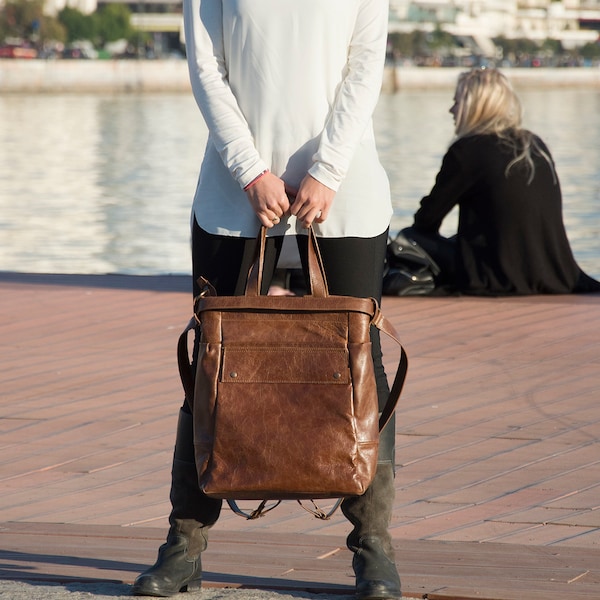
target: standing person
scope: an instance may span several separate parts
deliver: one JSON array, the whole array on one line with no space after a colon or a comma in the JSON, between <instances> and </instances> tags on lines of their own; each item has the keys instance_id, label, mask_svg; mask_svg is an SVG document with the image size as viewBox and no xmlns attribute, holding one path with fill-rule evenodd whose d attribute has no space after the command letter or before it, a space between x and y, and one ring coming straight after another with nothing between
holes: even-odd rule
<instances>
[{"instance_id":1,"label":"standing person","mask_svg":"<svg viewBox=\"0 0 600 600\"><path fill-rule=\"evenodd\" d=\"M260 224L268 227L266 272L263 281L265 294L285 236L296 236L301 257L306 258L306 227L313 225L317 237L331 294L380 298L388 229L392 211L388 180L377 156L371 117L380 93L388 27L388 0L184 0L185 34L192 90L209 132L192 211L192 253L194 282L201 274L213 284L219 295L243 294ZM172 471L170 530L153 566L137 578L132 590L135 595L166 596L199 587L202 575L200 555L206 549L208 530L218 520L222 501L206 497L198 487L194 456L191 409L186 401L180 411ZM357 597L364 600L401 598L400 583L388 529L394 500L394 420L382 432L377 473L364 496L346 498L341 507L352 526L346 542L353 555ZM380 406L386 401L389 390L383 366L378 331L371 332Z\"/></svg>"},{"instance_id":2,"label":"standing person","mask_svg":"<svg viewBox=\"0 0 600 600\"><path fill-rule=\"evenodd\" d=\"M441 270L437 278L437 285L462 293L480 295L554 294L600 291L600 283L587 276L577 265L568 241L562 215L562 195L553 160L547 146L538 136L522 127L522 109L519 99L505 76L496 69L474 69L459 76L453 105L450 110L454 118L456 136L445 156L431 192L422 199L412 227L400 232L425 250ZM455 205L460 206L457 235L449 239L438 234L442 221Z\"/></svg>"}]
</instances>

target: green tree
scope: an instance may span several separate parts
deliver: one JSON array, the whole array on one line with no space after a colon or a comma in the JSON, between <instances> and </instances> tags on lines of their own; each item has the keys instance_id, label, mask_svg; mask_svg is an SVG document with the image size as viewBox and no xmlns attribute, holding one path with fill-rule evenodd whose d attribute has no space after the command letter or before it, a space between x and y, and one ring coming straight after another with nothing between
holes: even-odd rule
<instances>
[{"instance_id":1,"label":"green tree","mask_svg":"<svg viewBox=\"0 0 600 600\"><path fill-rule=\"evenodd\" d=\"M131 12L127 6L119 4L107 4L96 13L97 17L97 33L102 45L107 42L114 41L121 39L131 39L134 35L134 30L130 23Z\"/></svg>"},{"instance_id":2,"label":"green tree","mask_svg":"<svg viewBox=\"0 0 600 600\"><path fill-rule=\"evenodd\" d=\"M600 42L589 42L580 48L580 53L583 58L591 60L600 58Z\"/></svg>"},{"instance_id":3,"label":"green tree","mask_svg":"<svg viewBox=\"0 0 600 600\"><path fill-rule=\"evenodd\" d=\"M501 36L493 39L494 44L502 50L502 56L511 60L515 60L520 63L527 60L531 57L537 55L539 48L538 44L534 41L522 38L510 39Z\"/></svg>"},{"instance_id":4,"label":"green tree","mask_svg":"<svg viewBox=\"0 0 600 600\"><path fill-rule=\"evenodd\" d=\"M3 37L11 37L20 38L24 40L30 40L32 35L36 34L43 16L43 4L42 0L8 0L0 12L1 19L0 31Z\"/></svg>"},{"instance_id":5,"label":"green tree","mask_svg":"<svg viewBox=\"0 0 600 600\"><path fill-rule=\"evenodd\" d=\"M65 27L55 18L44 16L41 21L40 40L40 45L43 46L45 42L49 41L54 42L65 42L67 38L67 32Z\"/></svg>"},{"instance_id":6,"label":"green tree","mask_svg":"<svg viewBox=\"0 0 600 600\"><path fill-rule=\"evenodd\" d=\"M453 35L445 31L438 27L436 29L429 34L428 38L428 42L430 47L435 50L448 50L453 48L457 45Z\"/></svg>"},{"instance_id":7,"label":"green tree","mask_svg":"<svg viewBox=\"0 0 600 600\"><path fill-rule=\"evenodd\" d=\"M66 42L71 42L79 40L88 40L93 41L97 37L96 28L96 19L95 15L87 15L76 9L68 7L65 7L59 12L58 17L59 21L63 24L66 30Z\"/></svg>"},{"instance_id":8,"label":"green tree","mask_svg":"<svg viewBox=\"0 0 600 600\"><path fill-rule=\"evenodd\" d=\"M0 10L0 39L17 38L31 43L36 46L42 46L45 41L51 40L64 41L65 37L65 28L55 19L43 14L43 0L8 0Z\"/></svg>"},{"instance_id":9,"label":"green tree","mask_svg":"<svg viewBox=\"0 0 600 600\"><path fill-rule=\"evenodd\" d=\"M546 38L542 43L540 49L543 52L551 56L557 56L564 55L565 51L561 41L556 39Z\"/></svg>"},{"instance_id":10,"label":"green tree","mask_svg":"<svg viewBox=\"0 0 600 600\"><path fill-rule=\"evenodd\" d=\"M390 44L395 54L405 57L425 56L428 52L427 34L419 30L415 30L409 33L395 32L390 34L389 38Z\"/></svg>"}]
</instances>

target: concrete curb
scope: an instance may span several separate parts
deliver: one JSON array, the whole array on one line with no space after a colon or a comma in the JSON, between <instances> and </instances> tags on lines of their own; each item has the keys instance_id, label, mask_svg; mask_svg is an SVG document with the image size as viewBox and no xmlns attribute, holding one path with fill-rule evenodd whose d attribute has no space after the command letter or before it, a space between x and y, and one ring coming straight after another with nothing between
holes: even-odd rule
<instances>
[{"instance_id":1,"label":"concrete curb","mask_svg":"<svg viewBox=\"0 0 600 600\"><path fill-rule=\"evenodd\" d=\"M143 92L191 92L187 62L182 60L43 60L7 59L0 61L0 93L121 92L132 93ZM600 88L600 68L524 68L503 70L516 86L546 88L575 87ZM383 90L387 92L401 90L452 89L456 83L457 76L465 68L438 68L402 66L397 68L387 67L384 75Z\"/></svg>"}]
</instances>

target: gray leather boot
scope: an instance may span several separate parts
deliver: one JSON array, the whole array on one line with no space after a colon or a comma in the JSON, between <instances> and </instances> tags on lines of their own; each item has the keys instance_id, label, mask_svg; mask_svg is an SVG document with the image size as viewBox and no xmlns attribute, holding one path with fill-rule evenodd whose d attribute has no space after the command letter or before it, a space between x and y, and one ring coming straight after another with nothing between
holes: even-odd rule
<instances>
[{"instance_id":1,"label":"gray leather boot","mask_svg":"<svg viewBox=\"0 0 600 600\"><path fill-rule=\"evenodd\" d=\"M388 528L390 524L395 494L393 458L393 443L395 431L393 418L385 428L380 441L380 460L374 480L363 495L344 499L341 505L342 512L354 527L347 539L347 546L354 554L352 563L356 578L356 597L360 600L388 600L401 598L401 583L394 559L394 552Z\"/></svg>"},{"instance_id":2,"label":"gray leather boot","mask_svg":"<svg viewBox=\"0 0 600 600\"><path fill-rule=\"evenodd\" d=\"M137 577L133 585L132 594L138 596L168 597L182 592L200 589L202 579L201 554L207 547L208 530L217 520L220 513L222 501L210 498L203 494L199 488L194 457L193 434L193 416L181 410L179 416L172 471L172 480L170 496L172 510L169 519L170 527L166 542L160 547L156 563Z\"/></svg>"}]
</instances>

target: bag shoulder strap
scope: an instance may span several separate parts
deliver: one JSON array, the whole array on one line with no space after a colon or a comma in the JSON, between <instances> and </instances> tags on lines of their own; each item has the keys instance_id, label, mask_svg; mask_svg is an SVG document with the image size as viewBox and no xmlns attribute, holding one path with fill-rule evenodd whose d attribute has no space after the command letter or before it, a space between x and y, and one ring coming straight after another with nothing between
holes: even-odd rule
<instances>
[{"instance_id":1,"label":"bag shoulder strap","mask_svg":"<svg viewBox=\"0 0 600 600\"><path fill-rule=\"evenodd\" d=\"M384 316L379 307L378 303L375 303L376 308L375 313L372 319L372 324L397 343L400 348L400 356L393 383L386 403L381 413L379 421L379 430L382 431L385 426L389 421L396 407L406 378L408 367L408 357L401 343L397 332L390 320Z\"/></svg>"},{"instance_id":2,"label":"bag shoulder strap","mask_svg":"<svg viewBox=\"0 0 600 600\"><path fill-rule=\"evenodd\" d=\"M186 400L189 407L193 408L194 392L194 375L189 358L188 345L188 333L197 326L197 321L194 315L190 320L183 332L180 334L177 345L177 356L178 368Z\"/></svg>"}]
</instances>

